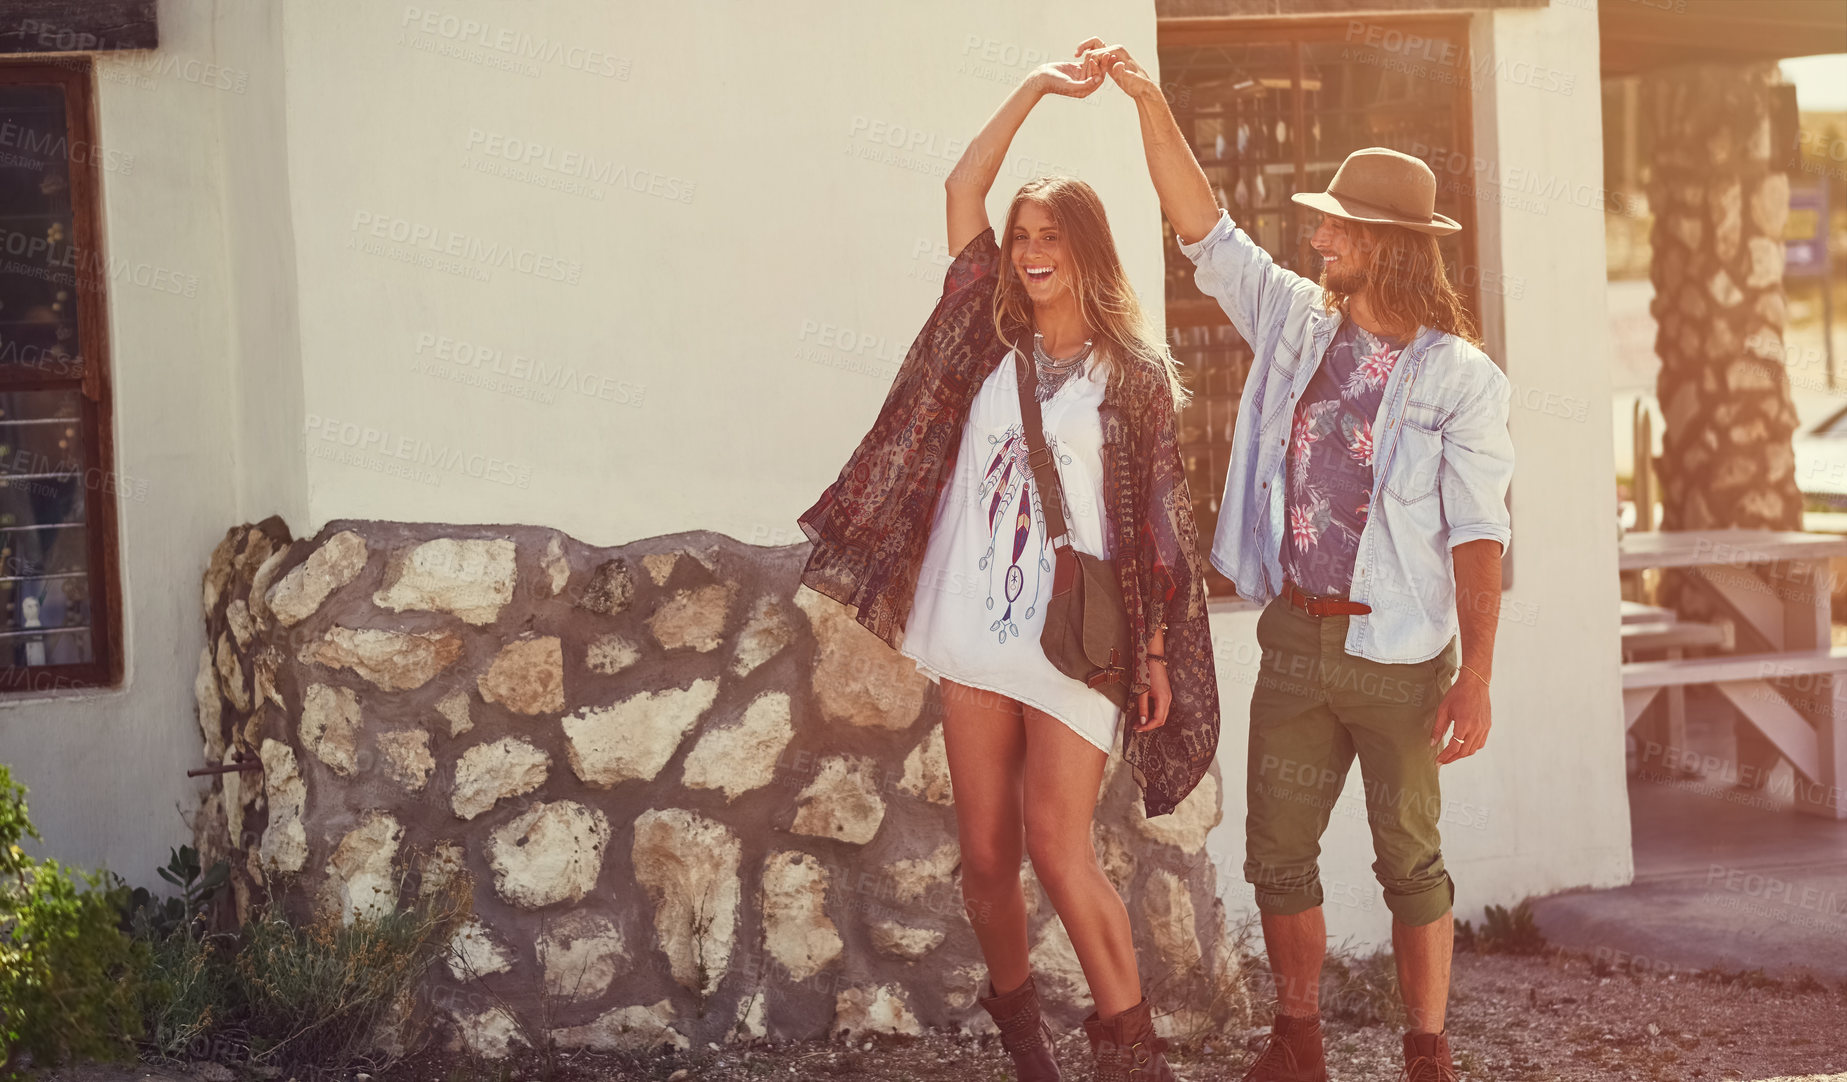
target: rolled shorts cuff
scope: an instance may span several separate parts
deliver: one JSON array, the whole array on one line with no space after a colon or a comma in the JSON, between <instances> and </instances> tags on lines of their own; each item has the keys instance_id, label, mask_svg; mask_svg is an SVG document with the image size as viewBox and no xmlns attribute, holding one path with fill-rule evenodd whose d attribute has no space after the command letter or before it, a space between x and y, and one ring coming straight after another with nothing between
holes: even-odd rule
<instances>
[{"instance_id":1,"label":"rolled shorts cuff","mask_svg":"<svg viewBox=\"0 0 1847 1082\"><path fill-rule=\"evenodd\" d=\"M1454 888L1453 882L1445 870L1441 880L1420 891L1406 894L1385 890L1384 897L1387 908L1400 923L1414 927L1429 924L1439 919L1453 908Z\"/></svg>"}]
</instances>

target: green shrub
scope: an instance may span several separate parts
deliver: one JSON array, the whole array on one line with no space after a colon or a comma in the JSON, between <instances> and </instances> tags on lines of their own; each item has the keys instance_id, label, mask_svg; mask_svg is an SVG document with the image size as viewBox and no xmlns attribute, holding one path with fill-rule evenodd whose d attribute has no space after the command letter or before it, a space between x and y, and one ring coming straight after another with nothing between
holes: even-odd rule
<instances>
[{"instance_id":1,"label":"green shrub","mask_svg":"<svg viewBox=\"0 0 1847 1082\"><path fill-rule=\"evenodd\" d=\"M169 863L156 871L161 878L180 888L180 896L158 900L145 888L134 888L123 916L122 930L142 939L161 940L183 931L189 936L197 937L210 909L210 900L229 880L229 864L223 860L217 860L209 870L201 867L199 853L190 845L170 850Z\"/></svg>"},{"instance_id":2,"label":"green shrub","mask_svg":"<svg viewBox=\"0 0 1847 1082\"><path fill-rule=\"evenodd\" d=\"M218 940L232 937L171 935L144 942L144 958L139 983L139 1008L143 1024L143 1051L150 1058L170 1061L179 1060L203 1047L232 1013L229 966L225 950Z\"/></svg>"},{"instance_id":3,"label":"green shrub","mask_svg":"<svg viewBox=\"0 0 1847 1082\"><path fill-rule=\"evenodd\" d=\"M0 1079L15 1079L26 1056L39 1068L76 1058L111 1059L128 1056L137 1038L148 1057L176 1061L207 1047L215 1059L246 1059L253 1065L328 1071L377 1062L379 1039L416 1022L416 992L432 965L447 955L455 933L469 914L472 883L462 874L447 887L384 914L345 922L336 913L297 927L275 905L263 905L238 932L208 933L212 903L228 878L223 860L206 869L191 846L173 849L160 875L180 892L162 900L107 873L87 874L26 856L19 842L39 837L26 815L25 790L0 766Z\"/></svg>"},{"instance_id":4,"label":"green shrub","mask_svg":"<svg viewBox=\"0 0 1847 1082\"><path fill-rule=\"evenodd\" d=\"M220 865L202 870L195 852L175 849L162 876L182 889L182 896L163 901L140 896L128 915L150 948L143 975L141 1007L148 1036L143 1046L150 1057L177 1061L205 1047L214 1059L322 1072L381 1063L377 1046L416 1004L413 995L431 965L446 954L457 927L466 916L470 887L462 876L447 890L378 916L355 918L349 925L333 913L297 927L273 902L260 905L238 932L207 934L209 899Z\"/></svg>"},{"instance_id":5,"label":"green shrub","mask_svg":"<svg viewBox=\"0 0 1847 1082\"><path fill-rule=\"evenodd\" d=\"M119 879L106 873L78 873L54 861L35 861L18 845L25 837L40 838L28 818L24 788L0 765L0 1077L16 1076L21 1059L29 1054L35 1066L49 1066L77 1057L121 1058L130 1050L129 1040L140 1031L135 979L137 946L117 926L130 891Z\"/></svg>"},{"instance_id":6,"label":"green shrub","mask_svg":"<svg viewBox=\"0 0 1847 1082\"><path fill-rule=\"evenodd\" d=\"M358 917L349 924L333 913L297 927L273 909L257 914L245 925L230 973L238 1026L249 1035L252 1060L280 1067L316 1066L331 1068L372 1061L377 1040L403 1021L414 994L432 965L448 955L452 939L469 912L470 888L466 876L457 876L448 889L378 916Z\"/></svg>"},{"instance_id":7,"label":"green shrub","mask_svg":"<svg viewBox=\"0 0 1847 1082\"><path fill-rule=\"evenodd\" d=\"M1394 956L1390 950L1380 950L1363 955L1344 949L1330 951L1324 961L1320 989L1321 1012L1323 1017L1361 1027L1387 1023L1395 1025L1403 1023L1404 1015Z\"/></svg>"},{"instance_id":8,"label":"green shrub","mask_svg":"<svg viewBox=\"0 0 1847 1082\"><path fill-rule=\"evenodd\" d=\"M1492 905L1486 907L1482 929L1477 930L1467 921L1456 921L1455 945L1458 950L1490 954L1534 955L1544 953L1549 945L1538 927L1529 901L1523 901L1511 909Z\"/></svg>"},{"instance_id":9,"label":"green shrub","mask_svg":"<svg viewBox=\"0 0 1847 1082\"><path fill-rule=\"evenodd\" d=\"M152 1058L173 1061L195 1051L231 1013L230 978L223 940L235 941L235 936L211 936L206 933L212 898L228 880L228 864L221 859L205 870L196 851L188 845L171 850L167 866L156 869L162 879L180 888L180 896L157 899L145 888L135 888L121 917L121 927L145 945L139 982L139 1008L144 1027L143 1052Z\"/></svg>"}]
</instances>

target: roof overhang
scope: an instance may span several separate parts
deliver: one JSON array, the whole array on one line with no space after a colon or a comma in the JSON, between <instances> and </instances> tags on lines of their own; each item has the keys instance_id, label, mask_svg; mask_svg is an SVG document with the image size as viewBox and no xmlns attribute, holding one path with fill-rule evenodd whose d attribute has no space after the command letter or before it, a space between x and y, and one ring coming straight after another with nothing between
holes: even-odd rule
<instances>
[{"instance_id":1,"label":"roof overhang","mask_svg":"<svg viewBox=\"0 0 1847 1082\"><path fill-rule=\"evenodd\" d=\"M1690 63L1772 61L1789 57L1847 52L1847 3L1842 0L1600 0L1598 7L1603 75L1631 75L1651 69Z\"/></svg>"}]
</instances>

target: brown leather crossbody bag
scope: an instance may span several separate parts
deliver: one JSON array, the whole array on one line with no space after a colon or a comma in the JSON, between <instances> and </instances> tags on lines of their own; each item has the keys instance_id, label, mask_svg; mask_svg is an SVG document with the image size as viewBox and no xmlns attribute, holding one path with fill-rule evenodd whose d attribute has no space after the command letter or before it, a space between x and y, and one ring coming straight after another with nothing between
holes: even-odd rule
<instances>
[{"instance_id":1,"label":"brown leather crossbody bag","mask_svg":"<svg viewBox=\"0 0 1847 1082\"><path fill-rule=\"evenodd\" d=\"M1115 563L1080 551L1071 545L1061 484L1044 436L1042 412L1036 398L1036 372L1032 360L1017 350L1017 385L1028 462L1039 491L1046 535L1055 549L1053 592L1047 605L1041 644L1049 660L1058 670L1098 690L1122 708L1127 706L1131 683L1130 626Z\"/></svg>"}]
</instances>

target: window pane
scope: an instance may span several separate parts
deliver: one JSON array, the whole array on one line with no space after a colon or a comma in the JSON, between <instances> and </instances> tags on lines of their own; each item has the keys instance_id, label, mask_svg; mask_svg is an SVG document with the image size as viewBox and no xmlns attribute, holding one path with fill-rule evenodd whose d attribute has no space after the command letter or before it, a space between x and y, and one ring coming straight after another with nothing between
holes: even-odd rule
<instances>
[{"instance_id":1,"label":"window pane","mask_svg":"<svg viewBox=\"0 0 1847 1082\"><path fill-rule=\"evenodd\" d=\"M53 85L0 85L0 365L9 372L29 368L48 376L75 377L81 375L75 290L76 263L69 164L74 152L69 144L63 90ZM88 149L76 147L75 156L82 160Z\"/></svg>"},{"instance_id":2,"label":"window pane","mask_svg":"<svg viewBox=\"0 0 1847 1082\"><path fill-rule=\"evenodd\" d=\"M80 435L82 399L77 391L0 392L0 569L0 665L29 666L82 663L93 660L84 451Z\"/></svg>"}]
</instances>

